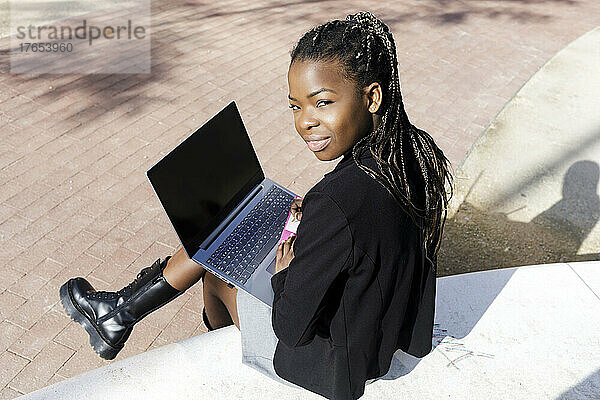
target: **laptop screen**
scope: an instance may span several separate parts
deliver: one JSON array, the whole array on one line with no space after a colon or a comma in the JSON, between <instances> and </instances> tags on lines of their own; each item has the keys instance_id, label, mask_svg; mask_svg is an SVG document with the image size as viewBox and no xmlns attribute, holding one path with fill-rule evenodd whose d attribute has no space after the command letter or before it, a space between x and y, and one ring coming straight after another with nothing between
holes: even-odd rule
<instances>
[{"instance_id":1,"label":"laptop screen","mask_svg":"<svg viewBox=\"0 0 600 400\"><path fill-rule=\"evenodd\" d=\"M147 171L147 175L182 243L189 257L193 257L202 243L254 187L264 179L264 175L235 103L233 101L193 133L156 164Z\"/></svg>"}]
</instances>

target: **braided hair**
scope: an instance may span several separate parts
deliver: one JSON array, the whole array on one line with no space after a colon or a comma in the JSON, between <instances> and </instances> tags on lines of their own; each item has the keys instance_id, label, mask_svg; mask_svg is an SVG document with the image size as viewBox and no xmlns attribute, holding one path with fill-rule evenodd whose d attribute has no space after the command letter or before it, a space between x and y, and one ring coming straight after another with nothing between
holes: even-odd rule
<instances>
[{"instance_id":1,"label":"braided hair","mask_svg":"<svg viewBox=\"0 0 600 400\"><path fill-rule=\"evenodd\" d=\"M380 124L368 134L355 143L352 149L352 155L357 165L371 177L383 185L421 230L425 254L435 271L437 264L437 257L447 213L448 202L452 196L452 178L448 160L429 134L411 124L404 109L400 88L395 43L388 26L368 11L346 16L346 20L334 20L315 27L303 35L292 49L290 66L294 61L338 62L342 69L342 76L356 83L357 93L373 82L378 82L383 90L383 101L377 113L383 114ZM374 170L360 163L357 155L366 150L371 152L379 171ZM413 166L417 171L416 178L409 179L407 168ZM450 195L446 193L445 182L449 183Z\"/></svg>"}]
</instances>

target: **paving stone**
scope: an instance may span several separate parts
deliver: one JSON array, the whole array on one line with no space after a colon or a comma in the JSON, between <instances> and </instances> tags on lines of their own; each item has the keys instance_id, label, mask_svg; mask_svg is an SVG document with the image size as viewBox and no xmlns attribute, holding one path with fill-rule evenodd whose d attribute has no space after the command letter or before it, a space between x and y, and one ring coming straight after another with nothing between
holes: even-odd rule
<instances>
[{"instance_id":1,"label":"paving stone","mask_svg":"<svg viewBox=\"0 0 600 400\"><path fill-rule=\"evenodd\" d=\"M10 387L21 392L26 393L36 390L45 386L45 384L54 374L74 353L74 351L66 347L51 341L45 348L10 381Z\"/></svg>"},{"instance_id":2,"label":"paving stone","mask_svg":"<svg viewBox=\"0 0 600 400\"><path fill-rule=\"evenodd\" d=\"M0 324L0 332L2 333L0 336L0 351L2 353L8 349L10 345L14 342L26 332L26 330L7 321L2 321Z\"/></svg>"},{"instance_id":3,"label":"paving stone","mask_svg":"<svg viewBox=\"0 0 600 400\"><path fill-rule=\"evenodd\" d=\"M89 336L85 330L80 324L75 322L69 318L63 308L62 313L70 319L67 324L64 328L58 335L54 337L53 341L69 348L77 352L79 351L82 346L89 346Z\"/></svg>"},{"instance_id":4,"label":"paving stone","mask_svg":"<svg viewBox=\"0 0 600 400\"><path fill-rule=\"evenodd\" d=\"M4 290L0 295L0 320L3 320L11 314L15 310L22 306L26 301L26 299L22 297L7 290Z\"/></svg>"},{"instance_id":5,"label":"paving stone","mask_svg":"<svg viewBox=\"0 0 600 400\"><path fill-rule=\"evenodd\" d=\"M53 385L53 384L64 380L67 379L67 378L58 374L54 374L45 384L44 386L48 386Z\"/></svg>"},{"instance_id":6,"label":"paving stone","mask_svg":"<svg viewBox=\"0 0 600 400\"><path fill-rule=\"evenodd\" d=\"M0 291L4 291L11 286L25 275L23 272L15 270L8 265L4 264L0 266Z\"/></svg>"},{"instance_id":7,"label":"paving stone","mask_svg":"<svg viewBox=\"0 0 600 400\"><path fill-rule=\"evenodd\" d=\"M46 281L50 280L56 276L64 267L63 265L49 258L46 258L36 266L34 270L35 274L39 276Z\"/></svg>"},{"instance_id":8,"label":"paving stone","mask_svg":"<svg viewBox=\"0 0 600 400\"><path fill-rule=\"evenodd\" d=\"M101 259L105 258L112 254L132 237L132 234L122 229L115 227L101 237L92 245L87 250L88 253Z\"/></svg>"},{"instance_id":9,"label":"paving stone","mask_svg":"<svg viewBox=\"0 0 600 400\"><path fill-rule=\"evenodd\" d=\"M9 387L6 387L0 391L0 399L5 400L14 399L24 394Z\"/></svg>"},{"instance_id":10,"label":"paving stone","mask_svg":"<svg viewBox=\"0 0 600 400\"><path fill-rule=\"evenodd\" d=\"M168 343L176 342L184 339L190 337L199 325L203 323L202 315L200 314L190 312L184 307L174 317L160 334L159 337L163 339Z\"/></svg>"},{"instance_id":11,"label":"paving stone","mask_svg":"<svg viewBox=\"0 0 600 400\"><path fill-rule=\"evenodd\" d=\"M33 295L24 302L19 305L16 309L12 309L5 318L10 322L28 330L38 321L59 302L59 298L58 294L59 288L55 281L49 281Z\"/></svg>"},{"instance_id":12,"label":"paving stone","mask_svg":"<svg viewBox=\"0 0 600 400\"><path fill-rule=\"evenodd\" d=\"M20 278L8 288L9 291L20 296L24 298L29 298L41 288L47 281L47 280L34 273L27 273Z\"/></svg>"},{"instance_id":13,"label":"paving stone","mask_svg":"<svg viewBox=\"0 0 600 400\"><path fill-rule=\"evenodd\" d=\"M10 260L8 264L10 267L23 273L27 273L33 271L45 258L52 256L61 244L49 238L44 237L39 240L29 248L22 247L15 244L11 252L8 253Z\"/></svg>"},{"instance_id":14,"label":"paving stone","mask_svg":"<svg viewBox=\"0 0 600 400\"><path fill-rule=\"evenodd\" d=\"M95 368L97 368L110 363L110 361L102 359L93 349L89 344L80 347L71 358L68 359L56 372L57 374L66 378L69 378ZM89 336L82 330L82 335Z\"/></svg>"},{"instance_id":15,"label":"paving stone","mask_svg":"<svg viewBox=\"0 0 600 400\"><path fill-rule=\"evenodd\" d=\"M132 334L123 348L115 358L115 360L119 360L125 358L141 353L147 350L155 339L160 334L160 329L154 325L149 323L142 323L140 322L134 326Z\"/></svg>"},{"instance_id":16,"label":"paving stone","mask_svg":"<svg viewBox=\"0 0 600 400\"><path fill-rule=\"evenodd\" d=\"M132 263L127 267L128 271L136 273L139 272L141 269L153 264L157 259L164 260L168 256L172 256L174 253L173 248L157 242L154 242L149 248Z\"/></svg>"},{"instance_id":17,"label":"paving stone","mask_svg":"<svg viewBox=\"0 0 600 400\"><path fill-rule=\"evenodd\" d=\"M4 368L0 368L0 387L5 387L30 361L19 356L9 352L3 352L0 356L0 362L3 367Z\"/></svg>"},{"instance_id":18,"label":"paving stone","mask_svg":"<svg viewBox=\"0 0 600 400\"><path fill-rule=\"evenodd\" d=\"M26 333L21 336L8 347L8 350L24 358L31 360L56 336L58 331L64 328L68 323L64 316L52 311L50 311L42 316L40 320L35 323Z\"/></svg>"}]
</instances>

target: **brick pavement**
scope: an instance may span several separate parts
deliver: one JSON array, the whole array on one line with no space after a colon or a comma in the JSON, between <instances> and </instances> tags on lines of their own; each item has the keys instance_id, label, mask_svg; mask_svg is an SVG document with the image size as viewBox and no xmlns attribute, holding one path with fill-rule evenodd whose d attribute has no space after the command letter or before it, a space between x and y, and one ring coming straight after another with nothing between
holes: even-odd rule
<instances>
[{"instance_id":1,"label":"brick pavement","mask_svg":"<svg viewBox=\"0 0 600 400\"><path fill-rule=\"evenodd\" d=\"M558 50L599 23L600 4L593 0L531 1L512 2L490 1L451 2L447 0L404 2L333 1L222 1L218 6L198 1L163 0L152 4L152 75L57 75L35 76L8 74L7 40L0 41L0 241L0 398L12 398L107 363L94 353L82 328L66 317L58 298L58 289L69 277L86 276L98 289L115 290L130 282L141 268L177 249L178 242L145 177L143 172L196 127L232 100L237 102L267 176L302 195L338 162L320 163L295 133L286 100L289 51L299 35L315 24L367 8L387 22L396 37L403 96L407 112L413 123L433 135L456 169L480 133L526 80ZM202 285L195 285L180 297L140 322L117 360L207 331L201 321Z\"/></svg>"}]
</instances>

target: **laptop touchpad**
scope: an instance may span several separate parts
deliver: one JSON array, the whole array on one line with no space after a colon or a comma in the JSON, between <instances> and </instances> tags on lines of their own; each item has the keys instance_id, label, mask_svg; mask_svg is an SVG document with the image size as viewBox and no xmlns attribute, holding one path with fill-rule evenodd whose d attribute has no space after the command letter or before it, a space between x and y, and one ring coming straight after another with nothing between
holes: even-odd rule
<instances>
[{"instance_id":1,"label":"laptop touchpad","mask_svg":"<svg viewBox=\"0 0 600 400\"><path fill-rule=\"evenodd\" d=\"M266 269L267 272L273 275L274 274L276 273L275 269L276 261L276 257L274 257L269 265Z\"/></svg>"}]
</instances>

